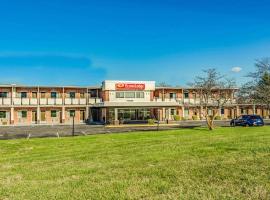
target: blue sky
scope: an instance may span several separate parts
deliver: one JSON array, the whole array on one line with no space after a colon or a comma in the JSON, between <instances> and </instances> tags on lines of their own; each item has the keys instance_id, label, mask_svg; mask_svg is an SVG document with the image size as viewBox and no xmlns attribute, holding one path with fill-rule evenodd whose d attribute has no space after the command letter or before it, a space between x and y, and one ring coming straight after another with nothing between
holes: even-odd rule
<instances>
[{"instance_id":1,"label":"blue sky","mask_svg":"<svg viewBox=\"0 0 270 200\"><path fill-rule=\"evenodd\" d=\"M270 56L270 2L265 0L256 1L252 0L223 0L186 1L178 0L139 0L135 1L119 0L39 0L0 0L0 57L1 83L15 83L33 85L97 85L104 79L139 80L155 80L159 82L166 82L173 85L184 85L192 80L203 69L215 67L221 72L237 79L240 84L245 81L244 76L253 69L255 59ZM231 71L234 66L243 69L237 73Z\"/></svg>"}]
</instances>

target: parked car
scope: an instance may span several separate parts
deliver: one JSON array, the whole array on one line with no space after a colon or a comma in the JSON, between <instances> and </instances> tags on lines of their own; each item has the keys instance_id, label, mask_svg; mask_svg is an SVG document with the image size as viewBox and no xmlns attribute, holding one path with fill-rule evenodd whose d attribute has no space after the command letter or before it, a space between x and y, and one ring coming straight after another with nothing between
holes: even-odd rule
<instances>
[{"instance_id":1,"label":"parked car","mask_svg":"<svg viewBox=\"0 0 270 200\"><path fill-rule=\"evenodd\" d=\"M241 116L235 119L232 119L230 123L231 126L264 126L264 122L261 116L257 115L241 115Z\"/></svg>"}]
</instances>

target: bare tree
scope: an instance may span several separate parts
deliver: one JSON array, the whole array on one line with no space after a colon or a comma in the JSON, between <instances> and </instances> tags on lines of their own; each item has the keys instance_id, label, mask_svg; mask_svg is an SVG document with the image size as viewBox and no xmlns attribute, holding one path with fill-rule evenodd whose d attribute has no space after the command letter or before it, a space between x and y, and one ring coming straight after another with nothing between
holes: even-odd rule
<instances>
[{"instance_id":1,"label":"bare tree","mask_svg":"<svg viewBox=\"0 0 270 200\"><path fill-rule=\"evenodd\" d=\"M246 76L252 79L243 86L241 88L239 92L239 102L248 103L258 104L262 106L267 108L267 113L269 116L270 112L270 58L264 58L256 60L255 67L255 72L251 72Z\"/></svg>"},{"instance_id":2,"label":"bare tree","mask_svg":"<svg viewBox=\"0 0 270 200\"><path fill-rule=\"evenodd\" d=\"M203 70L204 75L195 77L194 82L193 84L192 82L192 87L194 87L199 95L200 99L200 105L202 109L202 113L201 113L206 120L209 130L213 130L214 126L214 120L219 113L220 109L224 107L225 104L229 103L233 100L232 95L235 91L235 83L232 79L227 79L224 75L220 75L220 73L218 73L216 69L206 69L208 70Z\"/></svg>"},{"instance_id":3,"label":"bare tree","mask_svg":"<svg viewBox=\"0 0 270 200\"><path fill-rule=\"evenodd\" d=\"M161 82L157 84L157 87L170 87L171 85L165 82Z\"/></svg>"},{"instance_id":4,"label":"bare tree","mask_svg":"<svg viewBox=\"0 0 270 200\"><path fill-rule=\"evenodd\" d=\"M262 75L261 80L259 80L254 89L254 97L256 101L257 102L264 106L266 106L267 110L267 114L269 117L270 111L270 74L267 72L265 72L263 76Z\"/></svg>"}]
</instances>

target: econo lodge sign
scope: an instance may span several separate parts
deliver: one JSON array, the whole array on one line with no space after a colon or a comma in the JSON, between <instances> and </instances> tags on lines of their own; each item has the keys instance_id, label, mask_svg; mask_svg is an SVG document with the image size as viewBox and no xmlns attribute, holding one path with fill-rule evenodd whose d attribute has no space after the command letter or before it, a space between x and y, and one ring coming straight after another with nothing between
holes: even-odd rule
<instances>
[{"instance_id":1,"label":"econo lodge sign","mask_svg":"<svg viewBox=\"0 0 270 200\"><path fill-rule=\"evenodd\" d=\"M145 84L133 83L116 83L115 86L116 90L144 90L145 88Z\"/></svg>"}]
</instances>

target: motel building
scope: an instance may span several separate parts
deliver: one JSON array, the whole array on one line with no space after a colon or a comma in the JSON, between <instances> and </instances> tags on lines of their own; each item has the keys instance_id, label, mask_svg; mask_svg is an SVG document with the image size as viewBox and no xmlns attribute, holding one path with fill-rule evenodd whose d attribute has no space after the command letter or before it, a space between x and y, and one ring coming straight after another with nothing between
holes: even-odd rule
<instances>
[{"instance_id":1,"label":"motel building","mask_svg":"<svg viewBox=\"0 0 270 200\"><path fill-rule=\"evenodd\" d=\"M73 121L73 116L75 124L94 123L117 124L132 123L145 123L149 119L159 120L161 122L169 122L177 120L196 120L203 119L200 103L200 99L194 88L174 87L156 87L155 81L118 81L106 80L99 86L86 87L68 86L34 86L10 85L0 85L0 125L12 125L59 124L71 124ZM235 100L234 93L232 93L232 99L231 103L226 105L218 111L221 119L230 119L243 114L251 114L255 113L265 117L267 116L265 109L251 105L238 105Z\"/></svg>"}]
</instances>

